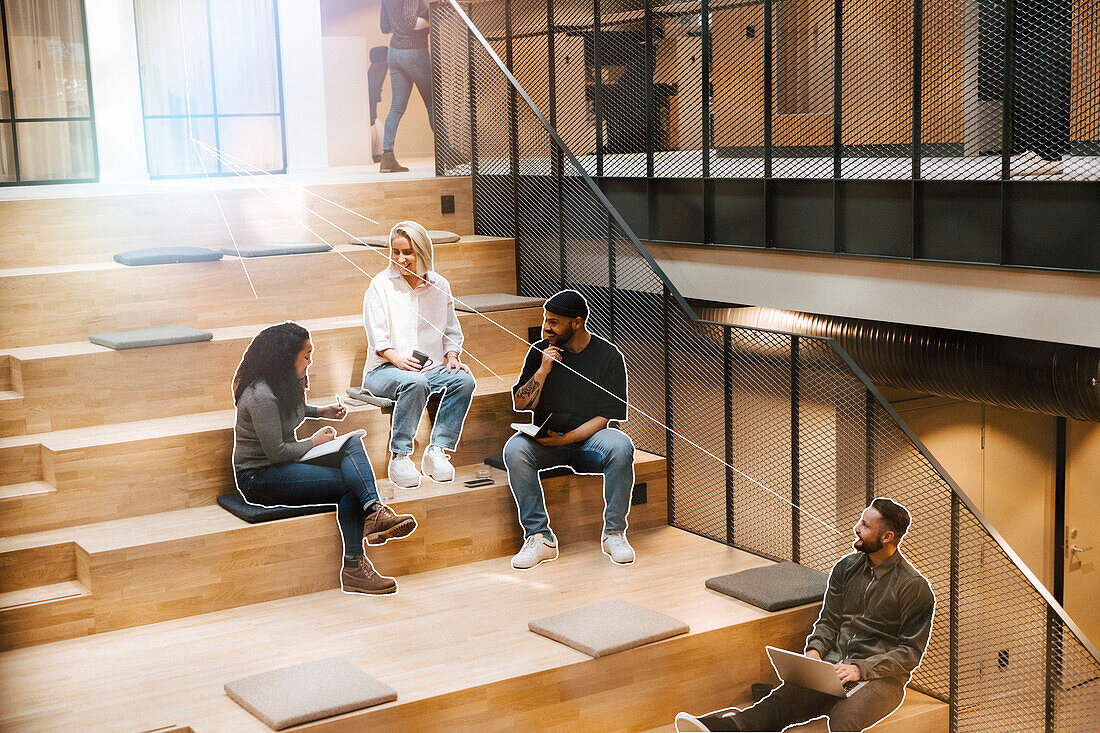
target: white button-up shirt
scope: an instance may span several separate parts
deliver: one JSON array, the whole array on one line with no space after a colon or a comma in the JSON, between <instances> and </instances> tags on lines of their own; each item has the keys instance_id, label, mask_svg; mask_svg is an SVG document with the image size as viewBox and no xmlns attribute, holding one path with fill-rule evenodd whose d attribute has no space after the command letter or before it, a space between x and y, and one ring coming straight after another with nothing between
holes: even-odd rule
<instances>
[{"instance_id":1,"label":"white button-up shirt","mask_svg":"<svg viewBox=\"0 0 1100 733\"><path fill-rule=\"evenodd\" d=\"M430 356L432 367L442 365L447 352L462 353L463 336L455 311L449 281L430 269L425 277L428 281L414 289L410 287L398 269L393 264L373 278L364 298L363 314L368 343L368 354L363 375L388 361L379 353L393 347L402 356L411 356L414 348Z\"/></svg>"}]
</instances>

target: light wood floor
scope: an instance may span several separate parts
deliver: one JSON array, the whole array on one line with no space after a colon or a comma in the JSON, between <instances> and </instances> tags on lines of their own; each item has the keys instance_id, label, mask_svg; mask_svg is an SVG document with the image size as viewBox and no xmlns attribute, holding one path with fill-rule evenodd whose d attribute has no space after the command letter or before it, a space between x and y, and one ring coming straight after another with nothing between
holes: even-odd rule
<instances>
[{"instance_id":1,"label":"light wood floor","mask_svg":"<svg viewBox=\"0 0 1100 733\"><path fill-rule=\"evenodd\" d=\"M5 730L145 730L171 724L191 726L196 731L261 731L267 729L223 695L221 685L231 679L311 659L341 655L398 689L400 705L588 660L583 654L526 631L527 620L607 598L620 597L682 618L695 634L768 616L762 611L705 590L705 577L761 564L765 561L674 529L665 528L632 535L640 559L631 567L613 566L592 542L563 547L563 558L526 573L514 572L502 558L402 578L400 592L395 597L373 598L331 591L0 654L0 726Z\"/></svg>"}]
</instances>

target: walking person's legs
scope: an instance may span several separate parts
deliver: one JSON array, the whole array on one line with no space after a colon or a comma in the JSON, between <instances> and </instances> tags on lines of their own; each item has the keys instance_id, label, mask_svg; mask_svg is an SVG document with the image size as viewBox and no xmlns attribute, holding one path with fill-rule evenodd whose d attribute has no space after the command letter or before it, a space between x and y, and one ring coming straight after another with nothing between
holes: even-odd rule
<instances>
[{"instance_id":1,"label":"walking person's legs","mask_svg":"<svg viewBox=\"0 0 1100 733\"><path fill-rule=\"evenodd\" d=\"M391 105L386 120L383 134L381 172L404 172L409 170L397 162L393 152L398 127L406 109L412 91L413 79L406 69L404 62L411 50L389 48L387 60L391 82Z\"/></svg>"},{"instance_id":2,"label":"walking person's legs","mask_svg":"<svg viewBox=\"0 0 1100 733\"><path fill-rule=\"evenodd\" d=\"M418 53L417 57L408 61L407 68L426 107L430 125L434 132L438 149L447 149L449 142L445 126L441 125L437 126L435 122L433 93L432 64L429 49L417 49Z\"/></svg>"}]
</instances>

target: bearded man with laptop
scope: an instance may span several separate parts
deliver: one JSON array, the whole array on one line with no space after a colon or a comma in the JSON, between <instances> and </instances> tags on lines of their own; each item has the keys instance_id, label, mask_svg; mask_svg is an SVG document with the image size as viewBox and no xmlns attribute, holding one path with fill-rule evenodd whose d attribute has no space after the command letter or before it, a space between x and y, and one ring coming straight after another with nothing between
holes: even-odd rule
<instances>
[{"instance_id":1,"label":"bearded man with laptop","mask_svg":"<svg viewBox=\"0 0 1100 733\"><path fill-rule=\"evenodd\" d=\"M855 528L854 552L838 561L831 572L821 612L806 643L804 656L767 648L774 665L784 683L755 705L745 709L727 708L697 718L684 712L676 717L677 731L771 731L827 715L831 731L862 731L889 715L902 703L906 683L922 658L930 636L935 600L928 581L904 559L898 547L911 522L907 509L887 498L877 498L864 510ZM831 668L834 678L820 673Z\"/></svg>"}]
</instances>

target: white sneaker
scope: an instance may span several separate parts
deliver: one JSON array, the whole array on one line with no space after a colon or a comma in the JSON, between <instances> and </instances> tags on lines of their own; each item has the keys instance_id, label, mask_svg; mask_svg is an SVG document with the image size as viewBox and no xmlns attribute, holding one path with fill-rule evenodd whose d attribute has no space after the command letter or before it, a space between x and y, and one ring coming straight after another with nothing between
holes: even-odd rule
<instances>
[{"instance_id":1,"label":"white sneaker","mask_svg":"<svg viewBox=\"0 0 1100 733\"><path fill-rule=\"evenodd\" d=\"M526 570L534 568L543 562L553 560L558 557L557 543L549 540L541 532L526 538L521 549L511 560L511 564L514 569Z\"/></svg>"},{"instance_id":2,"label":"white sneaker","mask_svg":"<svg viewBox=\"0 0 1100 733\"><path fill-rule=\"evenodd\" d=\"M454 468L450 462L450 458L442 447L431 445L425 452L422 459L422 472L436 482L452 482L456 474Z\"/></svg>"},{"instance_id":3,"label":"white sneaker","mask_svg":"<svg viewBox=\"0 0 1100 733\"><path fill-rule=\"evenodd\" d=\"M615 533L604 535L601 544L602 550L614 563L622 565L627 565L635 562L635 553L626 538L625 532Z\"/></svg>"},{"instance_id":4,"label":"white sneaker","mask_svg":"<svg viewBox=\"0 0 1100 733\"><path fill-rule=\"evenodd\" d=\"M675 722L675 726L677 733L685 733L690 732L694 733L703 732L708 732L710 729L705 726L698 718L684 712L676 714Z\"/></svg>"},{"instance_id":5,"label":"white sneaker","mask_svg":"<svg viewBox=\"0 0 1100 733\"><path fill-rule=\"evenodd\" d=\"M389 463L388 472L388 478L395 484L403 488L416 488L420 485L421 479L421 475L416 469L409 456L397 454L393 454Z\"/></svg>"}]
</instances>

